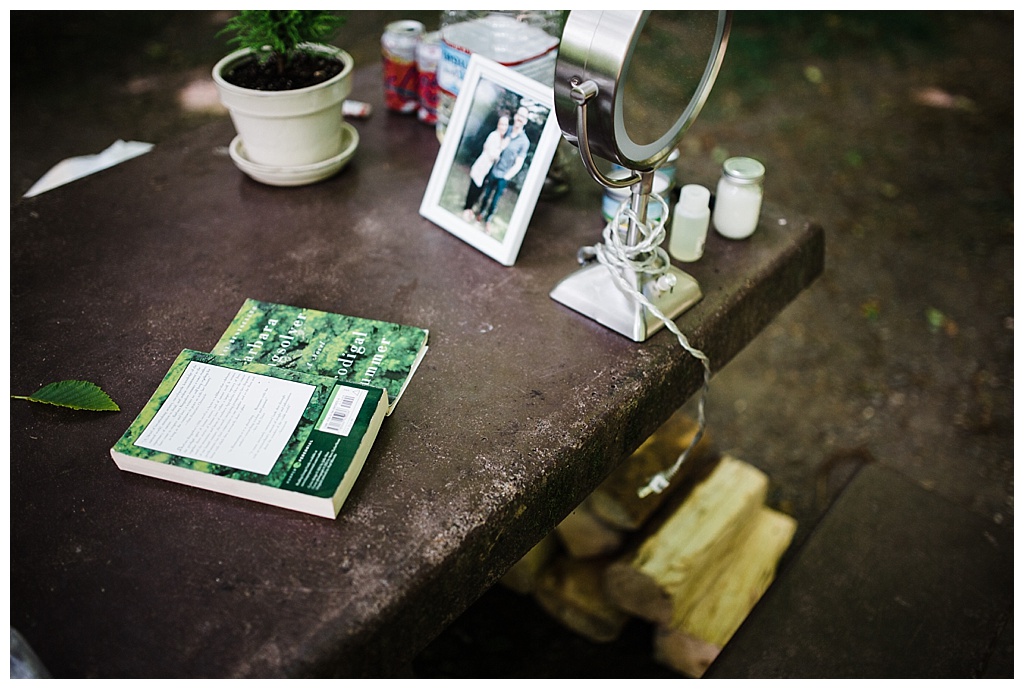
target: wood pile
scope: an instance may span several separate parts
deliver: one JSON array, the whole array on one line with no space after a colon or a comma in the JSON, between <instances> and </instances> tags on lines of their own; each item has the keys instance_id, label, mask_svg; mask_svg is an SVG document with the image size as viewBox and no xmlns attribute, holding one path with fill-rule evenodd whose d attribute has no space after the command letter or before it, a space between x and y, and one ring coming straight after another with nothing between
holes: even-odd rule
<instances>
[{"instance_id":1,"label":"wood pile","mask_svg":"<svg viewBox=\"0 0 1024 689\"><path fill-rule=\"evenodd\" d=\"M653 656L657 661L687 676L700 677L749 613L774 578L777 563L791 542L797 524L792 518L765 506L768 478L752 466L715 450L707 433L664 492L639 499L637 491L654 474L673 465L698 430L695 422L678 411L549 535L508 572L501 582L519 593L532 596L547 613L578 634L600 644L614 641L632 616L654 624Z\"/></svg>"}]
</instances>

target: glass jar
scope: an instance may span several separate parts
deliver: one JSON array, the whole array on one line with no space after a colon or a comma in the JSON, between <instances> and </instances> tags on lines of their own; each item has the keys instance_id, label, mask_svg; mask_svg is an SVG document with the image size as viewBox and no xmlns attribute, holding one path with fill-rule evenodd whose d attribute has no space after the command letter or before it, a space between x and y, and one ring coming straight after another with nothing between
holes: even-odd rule
<instances>
[{"instance_id":1,"label":"glass jar","mask_svg":"<svg viewBox=\"0 0 1024 689\"><path fill-rule=\"evenodd\" d=\"M437 121L437 136L442 140L471 55L478 53L544 84L553 85L555 65L565 14L564 10L442 10L440 24L442 56L437 69L438 96Z\"/></svg>"},{"instance_id":2,"label":"glass jar","mask_svg":"<svg viewBox=\"0 0 1024 689\"><path fill-rule=\"evenodd\" d=\"M722 174L717 186L713 222L717 232L728 239L743 239L749 237L757 227L763 196L764 165L755 159L744 157L735 157L724 161Z\"/></svg>"},{"instance_id":3,"label":"glass jar","mask_svg":"<svg viewBox=\"0 0 1024 689\"><path fill-rule=\"evenodd\" d=\"M602 197L602 216L606 223L613 220L622 204L630 201L632 192L630 187L622 187L618 188L605 188ZM671 185L669 176L659 171L655 173L652 185L652 192L662 197L667 204ZM648 224L656 224L661 218L663 206L652 198L648 203ZM613 170L608 174L611 179L622 179L634 173L621 167Z\"/></svg>"}]
</instances>

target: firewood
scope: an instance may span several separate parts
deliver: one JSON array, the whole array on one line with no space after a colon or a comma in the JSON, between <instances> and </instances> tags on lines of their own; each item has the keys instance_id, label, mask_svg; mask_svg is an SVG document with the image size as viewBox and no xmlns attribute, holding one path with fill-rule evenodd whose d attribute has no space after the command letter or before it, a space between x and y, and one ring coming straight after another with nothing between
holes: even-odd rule
<instances>
[{"instance_id":1,"label":"firewood","mask_svg":"<svg viewBox=\"0 0 1024 689\"><path fill-rule=\"evenodd\" d=\"M739 460L726 455L706 480L699 484L659 527L637 547L609 566L605 579L606 590L613 602L625 611L652 622L667 624L672 623L674 606L687 609L692 598L700 594L692 587L703 575L717 571L735 546L737 538L750 524L763 505L767 489L767 478L761 471Z\"/></svg>"},{"instance_id":2,"label":"firewood","mask_svg":"<svg viewBox=\"0 0 1024 689\"><path fill-rule=\"evenodd\" d=\"M583 560L560 556L540 576L534 594L537 601L547 613L570 629L594 642L603 643L616 640L628 620L628 615L612 604L605 593L603 586L603 576L609 560L599 558Z\"/></svg>"},{"instance_id":3,"label":"firewood","mask_svg":"<svg viewBox=\"0 0 1024 689\"><path fill-rule=\"evenodd\" d=\"M673 628L659 625L654 633L654 657L655 661L685 675L695 678L700 678L721 651L721 647L703 641Z\"/></svg>"},{"instance_id":4,"label":"firewood","mask_svg":"<svg viewBox=\"0 0 1024 689\"><path fill-rule=\"evenodd\" d=\"M717 576L709 577L699 585L702 592L688 609L675 608L672 626L694 637L714 645L723 646L732 636L774 579L779 559L790 545L797 526L796 521L788 515L763 507L754 518L754 522L728 559L726 566Z\"/></svg>"},{"instance_id":5,"label":"firewood","mask_svg":"<svg viewBox=\"0 0 1024 689\"><path fill-rule=\"evenodd\" d=\"M533 592L540 574L559 550L558 544L553 535L548 534L522 558L509 569L499 582L517 593L526 595Z\"/></svg>"},{"instance_id":6,"label":"firewood","mask_svg":"<svg viewBox=\"0 0 1024 689\"><path fill-rule=\"evenodd\" d=\"M620 550L625 538L625 533L608 525L593 514L588 505L588 501L584 500L582 504L570 513L556 528L556 533L570 556L577 558L589 558L609 554Z\"/></svg>"},{"instance_id":7,"label":"firewood","mask_svg":"<svg viewBox=\"0 0 1024 689\"><path fill-rule=\"evenodd\" d=\"M701 594L687 610L675 610L675 618L670 625L658 625L654 642L654 658L659 663L693 677L700 677L743 622L774 578L779 559L789 546L796 529L796 522L788 516L763 506L727 561L726 567L716 575L703 577Z\"/></svg>"},{"instance_id":8,"label":"firewood","mask_svg":"<svg viewBox=\"0 0 1024 689\"><path fill-rule=\"evenodd\" d=\"M638 530L673 492L683 486L687 477L709 468L709 464L717 459L709 433L705 434L664 491L639 498L638 491L653 475L672 466L689 445L698 430L698 424L680 410L660 427L589 496L587 503L592 512L604 522L621 530Z\"/></svg>"}]
</instances>

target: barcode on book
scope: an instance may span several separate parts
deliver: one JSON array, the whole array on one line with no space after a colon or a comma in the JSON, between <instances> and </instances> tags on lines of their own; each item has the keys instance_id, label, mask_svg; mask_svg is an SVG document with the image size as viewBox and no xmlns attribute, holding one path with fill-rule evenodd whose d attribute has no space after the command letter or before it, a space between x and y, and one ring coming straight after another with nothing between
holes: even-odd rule
<instances>
[{"instance_id":1,"label":"barcode on book","mask_svg":"<svg viewBox=\"0 0 1024 689\"><path fill-rule=\"evenodd\" d=\"M339 385L335 389L329 406L322 419L319 430L337 435L348 436L352 429L367 394L366 390Z\"/></svg>"}]
</instances>

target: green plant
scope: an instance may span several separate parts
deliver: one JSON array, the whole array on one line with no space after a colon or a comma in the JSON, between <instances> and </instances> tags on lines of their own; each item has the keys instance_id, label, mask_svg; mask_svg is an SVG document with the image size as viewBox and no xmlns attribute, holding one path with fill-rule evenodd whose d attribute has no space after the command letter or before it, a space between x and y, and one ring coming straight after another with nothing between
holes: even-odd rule
<instances>
[{"instance_id":1,"label":"green plant","mask_svg":"<svg viewBox=\"0 0 1024 689\"><path fill-rule=\"evenodd\" d=\"M343 17L329 11L275 10L243 10L229 20L221 33L235 34L228 41L229 45L251 49L262 63L274 62L280 75L305 43L321 43L331 38L345 21Z\"/></svg>"}]
</instances>

